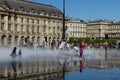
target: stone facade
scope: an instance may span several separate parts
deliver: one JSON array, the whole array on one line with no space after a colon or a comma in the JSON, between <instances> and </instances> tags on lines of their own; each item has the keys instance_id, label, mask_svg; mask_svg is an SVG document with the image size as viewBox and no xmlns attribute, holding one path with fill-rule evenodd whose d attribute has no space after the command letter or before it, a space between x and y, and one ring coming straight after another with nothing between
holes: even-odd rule
<instances>
[{"instance_id":1,"label":"stone facade","mask_svg":"<svg viewBox=\"0 0 120 80\"><path fill-rule=\"evenodd\" d=\"M109 26L109 30L107 34L108 34L108 38L120 38L120 22L115 22L108 25Z\"/></svg>"},{"instance_id":2,"label":"stone facade","mask_svg":"<svg viewBox=\"0 0 120 80\"><path fill-rule=\"evenodd\" d=\"M57 43L58 43L61 41L62 37L63 19L63 15L61 11L57 8L53 6L37 3L32 2L24 0L0 0L0 46L22 46L26 45L26 41L32 44L33 46L36 42L37 43L40 45L44 45L46 40L47 44L47 46L51 47L51 42L54 41ZM108 34L110 38L115 38L119 37L120 33L120 24L119 22L113 23L114 22L109 20L105 20L99 19L101 20L87 21L83 21L79 19L71 19L67 17L65 17L65 26L66 30L65 39L67 40L70 38L68 37L80 38L84 38L88 37L93 38L91 37L97 38L95 37L104 38L106 33L107 34Z\"/></svg>"},{"instance_id":3,"label":"stone facade","mask_svg":"<svg viewBox=\"0 0 120 80\"><path fill-rule=\"evenodd\" d=\"M109 20L103 20L99 19L101 20L89 21L87 21L87 34L88 36L86 37L95 38L104 38L106 33L109 31L108 23L109 24L113 22Z\"/></svg>"},{"instance_id":4,"label":"stone facade","mask_svg":"<svg viewBox=\"0 0 120 80\"><path fill-rule=\"evenodd\" d=\"M79 19L70 19L70 21L68 23L68 27L67 32L69 35L69 37L80 38L86 38L87 34L86 36L87 28L85 27L87 27L85 22Z\"/></svg>"},{"instance_id":5,"label":"stone facade","mask_svg":"<svg viewBox=\"0 0 120 80\"><path fill-rule=\"evenodd\" d=\"M26 45L26 40L33 44L37 42L39 45L43 45L45 40L46 41L47 41L48 46L50 46L53 39L54 40L57 42L59 42L61 40L62 36L62 15L63 15L61 11L55 7L50 5L46 5L32 2L19 0L1 0L0 3L0 45L9 46L19 46ZM66 21L68 20L67 18Z\"/></svg>"}]
</instances>

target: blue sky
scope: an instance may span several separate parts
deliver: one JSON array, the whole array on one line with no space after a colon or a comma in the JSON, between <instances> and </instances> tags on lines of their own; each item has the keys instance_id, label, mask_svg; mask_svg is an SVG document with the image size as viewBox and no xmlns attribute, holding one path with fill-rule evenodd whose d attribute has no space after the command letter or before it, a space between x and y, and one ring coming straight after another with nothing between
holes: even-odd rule
<instances>
[{"instance_id":1,"label":"blue sky","mask_svg":"<svg viewBox=\"0 0 120 80\"><path fill-rule=\"evenodd\" d=\"M65 15L70 17L73 18L79 18L83 20L92 20L103 19L107 19L115 21L120 21L120 0L65 0L66 4L65 2ZM48 4L52 5L58 8L62 11L64 10L62 10L63 8L63 0L30 0L30 1L39 3Z\"/></svg>"}]
</instances>

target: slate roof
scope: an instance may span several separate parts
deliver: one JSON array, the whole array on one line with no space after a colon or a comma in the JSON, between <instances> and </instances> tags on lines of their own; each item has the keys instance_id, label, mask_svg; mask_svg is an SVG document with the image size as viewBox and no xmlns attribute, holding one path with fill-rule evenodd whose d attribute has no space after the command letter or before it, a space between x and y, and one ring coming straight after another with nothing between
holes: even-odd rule
<instances>
[{"instance_id":1,"label":"slate roof","mask_svg":"<svg viewBox=\"0 0 120 80\"><path fill-rule=\"evenodd\" d=\"M62 12L57 8L53 6L49 5L42 4L28 1L24 0L0 0L0 5L4 5L5 6L11 10L15 9L13 10L18 11L22 10L24 13L24 11L27 12L32 12L40 14L42 12L49 14L53 14L57 16L63 15L62 14Z\"/></svg>"}]
</instances>

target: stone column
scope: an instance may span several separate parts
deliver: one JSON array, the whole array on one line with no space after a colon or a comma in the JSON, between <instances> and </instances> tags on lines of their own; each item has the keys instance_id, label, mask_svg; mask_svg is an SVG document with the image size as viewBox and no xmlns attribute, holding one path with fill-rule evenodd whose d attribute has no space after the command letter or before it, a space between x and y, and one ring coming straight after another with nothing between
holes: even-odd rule
<instances>
[{"instance_id":1,"label":"stone column","mask_svg":"<svg viewBox=\"0 0 120 80\"><path fill-rule=\"evenodd\" d=\"M12 35L12 46L15 46L15 37L16 36Z\"/></svg>"},{"instance_id":2,"label":"stone column","mask_svg":"<svg viewBox=\"0 0 120 80\"><path fill-rule=\"evenodd\" d=\"M1 31L1 21L2 23L1 18L1 14L0 17L0 33Z\"/></svg>"},{"instance_id":3,"label":"stone column","mask_svg":"<svg viewBox=\"0 0 120 80\"><path fill-rule=\"evenodd\" d=\"M11 17L11 23L12 21L11 28L12 33L14 31L15 21L15 16L13 14Z\"/></svg>"},{"instance_id":4,"label":"stone column","mask_svg":"<svg viewBox=\"0 0 120 80\"><path fill-rule=\"evenodd\" d=\"M5 23L4 30L7 31L8 31L8 16L5 16Z\"/></svg>"}]
</instances>

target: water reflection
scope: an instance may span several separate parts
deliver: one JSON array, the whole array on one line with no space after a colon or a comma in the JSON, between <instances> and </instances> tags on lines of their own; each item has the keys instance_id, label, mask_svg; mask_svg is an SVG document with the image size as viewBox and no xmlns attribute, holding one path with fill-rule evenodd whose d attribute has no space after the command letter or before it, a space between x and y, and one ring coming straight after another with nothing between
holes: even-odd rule
<instances>
[{"instance_id":1,"label":"water reflection","mask_svg":"<svg viewBox=\"0 0 120 80\"><path fill-rule=\"evenodd\" d=\"M73 71L67 74L66 75L65 77L67 78L64 80L120 80L120 76L119 75L120 73L120 69L119 68L107 69L99 69L89 68L85 68L83 72L81 73L78 71Z\"/></svg>"}]
</instances>

